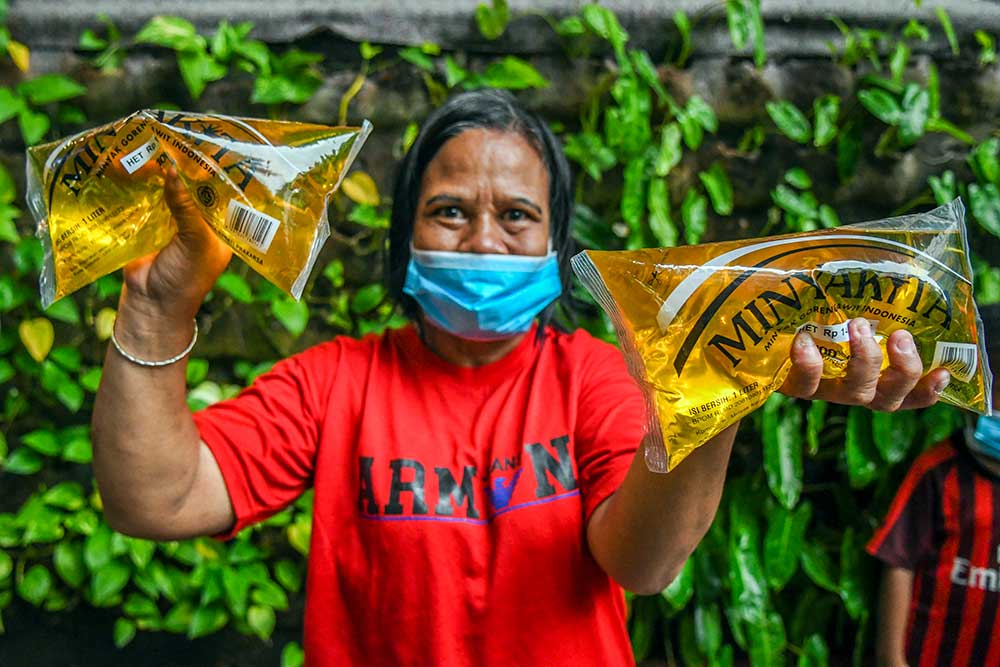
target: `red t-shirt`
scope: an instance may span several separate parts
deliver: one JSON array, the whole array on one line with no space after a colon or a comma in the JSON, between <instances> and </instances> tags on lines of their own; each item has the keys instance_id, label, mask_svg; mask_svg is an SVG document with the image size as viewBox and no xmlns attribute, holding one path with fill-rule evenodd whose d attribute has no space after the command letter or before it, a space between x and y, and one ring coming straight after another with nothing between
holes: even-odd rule
<instances>
[{"instance_id":1,"label":"red t-shirt","mask_svg":"<svg viewBox=\"0 0 1000 667\"><path fill-rule=\"evenodd\" d=\"M915 575L907 630L906 655L909 667L968 667L974 665L1000 665L1000 501L1000 481L980 468L970 454L945 441L922 454L914 463L896 496L883 525L868 544L868 552L891 566L911 570Z\"/></svg>"},{"instance_id":2,"label":"red t-shirt","mask_svg":"<svg viewBox=\"0 0 1000 667\"><path fill-rule=\"evenodd\" d=\"M644 433L644 402L617 349L582 332L563 334L548 329L539 345L533 329L516 349L498 362L476 368L457 367L437 357L411 327L357 340L341 337L280 362L235 399L213 405L194 416L201 434L220 465L237 517L232 533L285 507L311 484L316 489L306 597L305 650L309 667L340 665L537 665L610 666L634 664L626 631L623 592L597 564L587 549L585 526L591 512L619 486Z\"/></svg>"}]
</instances>

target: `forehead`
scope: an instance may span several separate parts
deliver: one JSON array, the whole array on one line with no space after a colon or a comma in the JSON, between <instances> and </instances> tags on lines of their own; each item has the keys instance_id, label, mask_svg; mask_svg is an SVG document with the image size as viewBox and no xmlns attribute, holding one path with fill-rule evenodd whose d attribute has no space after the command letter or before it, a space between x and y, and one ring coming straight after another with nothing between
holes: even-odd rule
<instances>
[{"instance_id":1,"label":"forehead","mask_svg":"<svg viewBox=\"0 0 1000 667\"><path fill-rule=\"evenodd\" d=\"M475 128L465 131L444 143L427 167L422 178L422 195L436 194L429 190L448 189L464 191L485 188L515 191L540 199L539 204L548 204L548 172L538 151L527 139L517 132Z\"/></svg>"}]
</instances>

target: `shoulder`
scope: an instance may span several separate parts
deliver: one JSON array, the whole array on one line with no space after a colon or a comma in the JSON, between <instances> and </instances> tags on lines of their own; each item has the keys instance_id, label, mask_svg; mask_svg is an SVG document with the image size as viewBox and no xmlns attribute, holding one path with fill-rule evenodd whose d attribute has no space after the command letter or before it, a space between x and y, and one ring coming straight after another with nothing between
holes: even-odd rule
<instances>
[{"instance_id":1,"label":"shoulder","mask_svg":"<svg viewBox=\"0 0 1000 667\"><path fill-rule=\"evenodd\" d=\"M913 479L923 478L929 474L949 470L959 459L959 451L950 437L932 446L917 457L911 467L908 476Z\"/></svg>"}]
</instances>

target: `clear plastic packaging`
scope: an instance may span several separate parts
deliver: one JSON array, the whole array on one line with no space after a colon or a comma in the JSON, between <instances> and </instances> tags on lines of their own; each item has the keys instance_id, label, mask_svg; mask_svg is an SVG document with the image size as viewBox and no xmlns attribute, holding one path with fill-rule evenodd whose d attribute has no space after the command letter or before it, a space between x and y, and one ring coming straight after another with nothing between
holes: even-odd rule
<instances>
[{"instance_id":1,"label":"clear plastic packaging","mask_svg":"<svg viewBox=\"0 0 1000 667\"><path fill-rule=\"evenodd\" d=\"M172 163L207 221L222 239L254 269L298 300L316 258L329 233L326 206L329 195L338 187L372 128L366 120L361 127L338 127L177 111L143 110L103 126L88 130L63 140L29 148L27 156L28 203L46 254L39 285L43 307L169 242L176 230L163 196L165 170Z\"/></svg>"},{"instance_id":2,"label":"clear plastic packaging","mask_svg":"<svg viewBox=\"0 0 1000 667\"><path fill-rule=\"evenodd\" d=\"M850 353L847 322L856 317L868 318L885 354L885 341L895 329L910 330L926 370L946 366L953 376L941 400L988 415L991 410L991 374L986 361L982 325L974 301L963 205L957 200L929 212L806 233L682 247L628 251L585 251L572 258L573 270L613 320L631 370L648 398L651 437L647 439L646 463L652 470L666 472L715 435L759 407L783 383L791 367L790 348L795 334L802 329L811 334L824 357L824 378L843 376Z\"/></svg>"}]
</instances>

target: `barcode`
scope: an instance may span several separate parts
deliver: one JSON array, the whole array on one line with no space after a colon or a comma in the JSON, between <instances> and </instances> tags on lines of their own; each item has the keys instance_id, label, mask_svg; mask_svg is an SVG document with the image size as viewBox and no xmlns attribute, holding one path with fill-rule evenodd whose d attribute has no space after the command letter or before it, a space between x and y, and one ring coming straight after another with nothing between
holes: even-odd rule
<instances>
[{"instance_id":1,"label":"barcode","mask_svg":"<svg viewBox=\"0 0 1000 667\"><path fill-rule=\"evenodd\" d=\"M280 224L279 220L247 206L233 199L228 205L225 223L226 228L250 243L261 252L267 252L270 245Z\"/></svg>"},{"instance_id":2,"label":"barcode","mask_svg":"<svg viewBox=\"0 0 1000 667\"><path fill-rule=\"evenodd\" d=\"M978 364L977 346L973 344L937 342L935 348L932 364L932 368L943 367L949 370L954 378L964 382L969 382L975 374Z\"/></svg>"}]
</instances>

